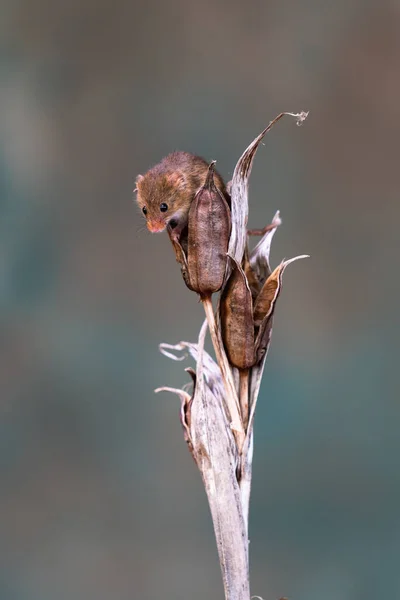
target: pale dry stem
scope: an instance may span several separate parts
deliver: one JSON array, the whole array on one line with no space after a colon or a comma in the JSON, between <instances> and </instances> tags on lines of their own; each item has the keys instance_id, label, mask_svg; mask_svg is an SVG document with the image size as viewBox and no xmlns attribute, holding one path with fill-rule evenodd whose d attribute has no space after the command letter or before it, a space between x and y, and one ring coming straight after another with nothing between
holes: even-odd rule
<instances>
[{"instance_id":1,"label":"pale dry stem","mask_svg":"<svg viewBox=\"0 0 400 600\"><path fill-rule=\"evenodd\" d=\"M226 399L231 421L231 427L234 433L238 443L239 451L241 450L244 440L244 431L240 414L240 406L231 370L222 342L218 329L214 313L211 296L206 296L201 298L202 303L205 311L211 337L219 367L220 367L227 393Z\"/></svg>"},{"instance_id":2,"label":"pale dry stem","mask_svg":"<svg viewBox=\"0 0 400 600\"><path fill-rule=\"evenodd\" d=\"M248 422L249 418L249 369L241 369L239 372L239 399L243 426L245 431L247 431Z\"/></svg>"}]
</instances>

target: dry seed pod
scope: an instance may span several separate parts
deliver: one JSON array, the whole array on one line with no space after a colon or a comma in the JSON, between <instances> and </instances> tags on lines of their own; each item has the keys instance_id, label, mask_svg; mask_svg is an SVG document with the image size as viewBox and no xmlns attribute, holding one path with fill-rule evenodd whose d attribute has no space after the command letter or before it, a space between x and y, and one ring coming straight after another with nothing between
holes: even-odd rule
<instances>
[{"instance_id":1,"label":"dry seed pod","mask_svg":"<svg viewBox=\"0 0 400 600\"><path fill-rule=\"evenodd\" d=\"M254 324L259 328L255 344L256 363L260 362L268 349L271 339L273 320L273 314L276 300L280 292L281 287L282 263L273 271L265 283L256 301L254 311Z\"/></svg>"},{"instance_id":2,"label":"dry seed pod","mask_svg":"<svg viewBox=\"0 0 400 600\"><path fill-rule=\"evenodd\" d=\"M251 367L255 363L254 342L253 305L251 292L244 272L237 262L231 259L234 266L228 281L226 284L222 293L220 306L221 324L221 332L226 352L230 362L234 366L240 369L246 369Z\"/></svg>"},{"instance_id":3,"label":"dry seed pod","mask_svg":"<svg viewBox=\"0 0 400 600\"><path fill-rule=\"evenodd\" d=\"M269 314L272 304L276 299L279 292L278 288L280 287L281 283L282 263L273 271L264 284L256 300L254 310L254 322L256 326L260 326L265 316Z\"/></svg>"},{"instance_id":4,"label":"dry seed pod","mask_svg":"<svg viewBox=\"0 0 400 600\"><path fill-rule=\"evenodd\" d=\"M269 344L272 330L272 320L276 302L281 290L282 284L282 276L287 266L292 262L299 259L308 257L308 255L302 255L282 262L271 274L266 281L256 301L254 311L254 324L260 327L256 339L255 348L257 363L261 360Z\"/></svg>"},{"instance_id":5,"label":"dry seed pod","mask_svg":"<svg viewBox=\"0 0 400 600\"><path fill-rule=\"evenodd\" d=\"M214 183L214 161L210 165L205 184L197 193L193 201L189 212L188 235L188 251L187 260L190 288L203 296L207 296L221 289L224 279L227 260L227 252L231 226L230 211L225 199Z\"/></svg>"}]
</instances>

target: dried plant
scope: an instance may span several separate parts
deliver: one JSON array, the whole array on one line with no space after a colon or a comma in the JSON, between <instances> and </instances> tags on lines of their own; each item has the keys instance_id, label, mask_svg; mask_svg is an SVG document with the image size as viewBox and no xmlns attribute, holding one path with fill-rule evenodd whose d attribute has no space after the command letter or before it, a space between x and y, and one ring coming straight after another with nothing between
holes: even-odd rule
<instances>
[{"instance_id":1,"label":"dried plant","mask_svg":"<svg viewBox=\"0 0 400 600\"><path fill-rule=\"evenodd\" d=\"M180 416L186 442L202 476L212 516L222 573L226 600L250 600L248 540L248 519L252 469L254 416L265 361L270 343L275 306L282 287L283 272L290 263L305 256L300 256L284 261L274 270L270 269L269 257L272 238L281 221L277 211L270 225L260 230L247 232L248 206L248 184L254 157L260 142L273 125L285 115L293 116L300 125L309 113L280 113L248 147L237 163L230 186L231 208L214 183L214 163L210 164L208 175L203 187L197 193L190 208L188 226L179 239L170 231L170 238L186 285L198 294L205 310L206 319L201 329L197 344L183 342L173 345L163 343L159 346L162 353L175 360L183 360L188 352L196 361L196 370L186 369L192 378L192 391L162 387L155 391L174 391L181 399ZM216 358L216 362L204 349L207 326L210 332ZM247 242L248 232L263 235L255 247L250 253ZM215 314L211 295L219 292Z\"/></svg>"}]
</instances>

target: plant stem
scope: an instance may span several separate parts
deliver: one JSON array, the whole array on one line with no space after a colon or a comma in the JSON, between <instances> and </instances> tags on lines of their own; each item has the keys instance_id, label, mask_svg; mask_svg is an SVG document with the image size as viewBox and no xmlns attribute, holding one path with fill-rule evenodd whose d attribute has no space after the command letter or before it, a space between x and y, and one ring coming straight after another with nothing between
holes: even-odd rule
<instances>
[{"instance_id":1,"label":"plant stem","mask_svg":"<svg viewBox=\"0 0 400 600\"><path fill-rule=\"evenodd\" d=\"M210 333L216 356L226 388L226 402L230 414L231 426L235 433L238 443L239 451L241 450L244 439L244 431L240 414L240 406L230 366L224 350L222 342L216 322L212 303L211 296L203 296L201 298L208 323Z\"/></svg>"},{"instance_id":2,"label":"plant stem","mask_svg":"<svg viewBox=\"0 0 400 600\"><path fill-rule=\"evenodd\" d=\"M214 472L204 471L203 478L213 521L216 540L225 594L225 600L250 600L249 565L247 524L243 514L240 493L235 479L231 476L229 482L226 473L214 468ZM232 481L237 489L232 490Z\"/></svg>"},{"instance_id":3,"label":"plant stem","mask_svg":"<svg viewBox=\"0 0 400 600\"><path fill-rule=\"evenodd\" d=\"M247 431L248 422L249 416L249 369L239 369L239 399L243 426L245 431Z\"/></svg>"},{"instance_id":4,"label":"plant stem","mask_svg":"<svg viewBox=\"0 0 400 600\"><path fill-rule=\"evenodd\" d=\"M249 565L247 524L242 505L242 492L237 481L237 458L236 445L224 407L204 383L202 372L198 365L196 372L196 389L190 409L191 413L190 435L193 448L193 454L203 479L212 517L222 575L225 594L225 600L250 600Z\"/></svg>"}]
</instances>

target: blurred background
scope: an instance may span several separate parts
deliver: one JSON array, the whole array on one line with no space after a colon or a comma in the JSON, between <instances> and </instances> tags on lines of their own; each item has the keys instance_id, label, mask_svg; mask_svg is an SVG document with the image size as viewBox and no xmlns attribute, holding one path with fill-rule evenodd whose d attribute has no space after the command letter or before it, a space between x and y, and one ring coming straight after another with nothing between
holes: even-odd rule
<instances>
[{"instance_id":1,"label":"blurred background","mask_svg":"<svg viewBox=\"0 0 400 600\"><path fill-rule=\"evenodd\" d=\"M150 235L132 199L135 177L175 149L188 150L218 161L218 169L229 180L239 154L279 111L311 110L307 122L299 129L290 118L277 124L258 151L251 181L249 226L262 227L279 208L284 219L272 245L272 263L305 252L312 257L287 269L256 416L254 476L250 522L252 593L272 600L284 595L294 600L374 600L381 597L400 598L400 486L399 453L400 389L397 362L399 339L397 271L399 267L400 5L397 0L317 2L173 0L168 2L3 0L0 24L1 61L0 224L1 379L0 420L0 598L6 600L130 600L223 598L223 592L210 518L199 475L186 448L178 417L179 399L167 394L153 395L159 385L180 386L187 381L183 363L173 363L158 353L158 342L195 341L204 316L195 296L185 288L166 235Z\"/></svg>"}]
</instances>

